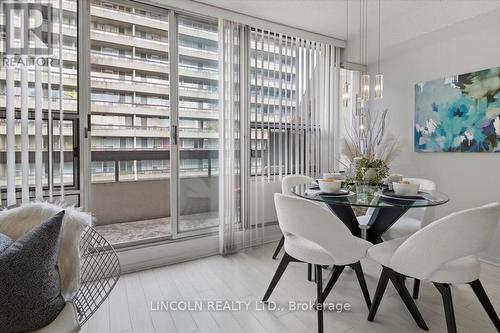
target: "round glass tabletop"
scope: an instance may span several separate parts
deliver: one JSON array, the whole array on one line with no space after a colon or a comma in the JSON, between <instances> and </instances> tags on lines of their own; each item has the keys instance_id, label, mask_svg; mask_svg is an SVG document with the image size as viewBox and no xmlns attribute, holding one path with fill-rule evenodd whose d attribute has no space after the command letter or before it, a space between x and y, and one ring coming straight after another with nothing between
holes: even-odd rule
<instances>
[{"instance_id":1,"label":"round glass tabletop","mask_svg":"<svg viewBox=\"0 0 500 333\"><path fill-rule=\"evenodd\" d=\"M387 207L414 208L436 206L444 204L449 201L449 197L445 194L441 192L436 192L432 194L424 192L420 192L416 197L396 197L393 192L375 187L358 187L354 186L350 190L342 188L343 194L337 194L325 193L313 188L304 191L299 188L294 189L294 193L298 196L307 199L326 203L332 205L341 205L367 207Z\"/></svg>"}]
</instances>

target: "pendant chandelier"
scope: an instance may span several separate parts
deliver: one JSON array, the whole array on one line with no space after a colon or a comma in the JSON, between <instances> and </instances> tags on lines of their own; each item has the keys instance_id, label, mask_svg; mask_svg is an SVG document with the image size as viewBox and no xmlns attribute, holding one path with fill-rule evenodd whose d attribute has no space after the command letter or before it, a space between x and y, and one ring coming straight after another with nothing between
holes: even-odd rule
<instances>
[{"instance_id":1,"label":"pendant chandelier","mask_svg":"<svg viewBox=\"0 0 500 333\"><path fill-rule=\"evenodd\" d=\"M381 0L379 0L378 3L378 53L377 70L377 74L375 77L374 95L375 99L382 99L383 97L383 74L381 74L380 69L380 65L381 43Z\"/></svg>"},{"instance_id":2,"label":"pendant chandelier","mask_svg":"<svg viewBox=\"0 0 500 333\"><path fill-rule=\"evenodd\" d=\"M360 64L364 66L365 70L361 73L360 82L360 91L356 98L360 100L358 104L361 108L365 108L366 102L370 100L371 80L370 75L367 70L368 28L368 0L359 0L360 9L359 10L359 24L360 37L359 52L360 50L359 58ZM381 38L381 0L378 0L378 49L377 72L375 76L373 91L373 95L374 99L383 99L383 75L380 71ZM349 102L349 84L346 78L342 91L342 98L344 107L348 108ZM347 25L346 30L347 38L348 40L349 18L349 0L346 0L346 18ZM348 54L346 46L346 60Z\"/></svg>"},{"instance_id":3,"label":"pendant chandelier","mask_svg":"<svg viewBox=\"0 0 500 333\"><path fill-rule=\"evenodd\" d=\"M343 86L342 95L342 99L343 105L346 109L349 105L349 101L350 97L349 90L349 83L347 79L347 74ZM349 0L346 0L346 40L345 57L347 63L348 55L348 47L349 27Z\"/></svg>"}]
</instances>

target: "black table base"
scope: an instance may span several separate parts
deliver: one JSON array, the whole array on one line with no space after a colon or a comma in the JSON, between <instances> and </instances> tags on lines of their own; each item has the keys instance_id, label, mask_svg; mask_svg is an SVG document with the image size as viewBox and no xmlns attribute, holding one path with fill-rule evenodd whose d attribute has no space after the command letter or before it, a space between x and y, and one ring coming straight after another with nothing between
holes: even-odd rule
<instances>
[{"instance_id":1,"label":"black table base","mask_svg":"<svg viewBox=\"0 0 500 333\"><path fill-rule=\"evenodd\" d=\"M380 242L382 234L386 232L401 216L405 214L409 207L399 207L396 206L392 207L376 207L368 223L370 227L367 231L367 240L374 244ZM329 207L336 216L347 226L354 236L361 237L361 230L359 226L359 223L351 205L333 204L327 203ZM348 202L347 198L342 199Z\"/></svg>"}]
</instances>

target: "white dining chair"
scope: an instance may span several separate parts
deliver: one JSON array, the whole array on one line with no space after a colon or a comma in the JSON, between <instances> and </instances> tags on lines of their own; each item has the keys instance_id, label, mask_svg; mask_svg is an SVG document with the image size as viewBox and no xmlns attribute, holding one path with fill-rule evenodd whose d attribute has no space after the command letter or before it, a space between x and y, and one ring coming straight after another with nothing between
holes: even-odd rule
<instances>
[{"instance_id":1,"label":"white dining chair","mask_svg":"<svg viewBox=\"0 0 500 333\"><path fill-rule=\"evenodd\" d=\"M372 244L365 240L354 236L341 220L325 207L315 202L292 196L275 193L275 203L279 224L285 239L284 243L285 253L263 298L264 303L268 300L281 277L290 262L305 262L315 266L317 290L318 332L323 332L323 312L322 305L346 266L354 268L368 308L371 306L370 296L366 284L360 261L365 256L368 249ZM333 273L324 291L322 285L322 266L333 264Z\"/></svg>"},{"instance_id":2,"label":"white dining chair","mask_svg":"<svg viewBox=\"0 0 500 333\"><path fill-rule=\"evenodd\" d=\"M282 180L282 194L289 195L293 195L294 188L300 186L304 187L304 191L306 186L311 184L315 180L312 178L307 176L301 175L286 175ZM276 259L283 246L285 238L282 236L273 254L272 259ZM309 280L311 280L311 269L309 266Z\"/></svg>"},{"instance_id":3,"label":"white dining chair","mask_svg":"<svg viewBox=\"0 0 500 333\"><path fill-rule=\"evenodd\" d=\"M469 284L489 316L497 330L500 331L500 321L479 280L480 272L480 264L476 255L489 247L500 217L500 203L492 203L484 206L465 210L451 214L428 225L411 236L395 239L375 245L368 250L368 256L381 264L383 268L368 319L373 320L389 280L391 281L407 306L419 327L428 329L413 300L404 286L404 278L409 277L431 281L442 295L448 331L448 333L457 332L450 285L455 284Z\"/></svg>"},{"instance_id":4,"label":"white dining chair","mask_svg":"<svg viewBox=\"0 0 500 333\"><path fill-rule=\"evenodd\" d=\"M413 234L433 221L435 217L435 207L422 207L418 208L411 208L390 227L381 237L383 241L399 238ZM437 192L437 185L431 180L420 178L404 178L403 180L415 183L420 184L420 190L433 195ZM358 221L360 225L367 225L374 211L374 208L369 208L364 216L359 216ZM413 289L413 298L417 299L419 294L420 283L419 279L415 279Z\"/></svg>"}]
</instances>

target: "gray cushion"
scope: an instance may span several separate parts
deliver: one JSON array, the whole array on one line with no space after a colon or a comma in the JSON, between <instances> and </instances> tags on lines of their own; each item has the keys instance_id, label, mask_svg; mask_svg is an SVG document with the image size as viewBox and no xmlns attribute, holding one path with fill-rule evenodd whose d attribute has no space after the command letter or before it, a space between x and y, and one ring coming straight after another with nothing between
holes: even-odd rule
<instances>
[{"instance_id":1,"label":"gray cushion","mask_svg":"<svg viewBox=\"0 0 500 333\"><path fill-rule=\"evenodd\" d=\"M0 329L1 333L30 331L42 328L54 320L64 307L65 303L61 295L60 279L57 264L60 234L64 212L64 210L26 233L0 253Z\"/></svg>"},{"instance_id":2,"label":"gray cushion","mask_svg":"<svg viewBox=\"0 0 500 333\"><path fill-rule=\"evenodd\" d=\"M11 238L6 235L0 233L0 254L5 250L14 242Z\"/></svg>"}]
</instances>

